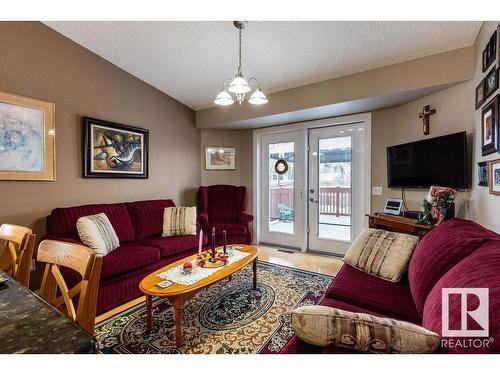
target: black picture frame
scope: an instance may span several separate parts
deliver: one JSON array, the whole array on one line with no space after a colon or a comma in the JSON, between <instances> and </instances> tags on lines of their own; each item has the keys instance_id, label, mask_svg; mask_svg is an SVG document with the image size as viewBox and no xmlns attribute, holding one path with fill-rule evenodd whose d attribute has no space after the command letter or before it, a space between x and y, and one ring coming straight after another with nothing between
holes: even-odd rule
<instances>
[{"instance_id":1,"label":"black picture frame","mask_svg":"<svg viewBox=\"0 0 500 375\"><path fill-rule=\"evenodd\" d=\"M478 186L488 187L488 163L485 161L481 162L478 162Z\"/></svg>"},{"instance_id":2,"label":"black picture frame","mask_svg":"<svg viewBox=\"0 0 500 375\"><path fill-rule=\"evenodd\" d=\"M484 106L481 112L481 140L482 156L485 156L497 151L497 146L499 142L497 138L498 130L498 103L499 97L497 94L488 104Z\"/></svg>"},{"instance_id":3,"label":"black picture frame","mask_svg":"<svg viewBox=\"0 0 500 375\"><path fill-rule=\"evenodd\" d=\"M482 72L484 73L496 59L497 41L497 29L490 38L482 54Z\"/></svg>"},{"instance_id":4,"label":"black picture frame","mask_svg":"<svg viewBox=\"0 0 500 375\"><path fill-rule=\"evenodd\" d=\"M498 88L498 71L495 66L486 76L484 79L485 93L485 102Z\"/></svg>"},{"instance_id":5,"label":"black picture frame","mask_svg":"<svg viewBox=\"0 0 500 375\"><path fill-rule=\"evenodd\" d=\"M82 117L83 139L83 177L88 178L132 178L147 179L149 175L149 130L133 126L87 117ZM100 132L103 141L110 142L109 146L101 145L94 145L93 141L95 136L94 132ZM103 161L96 167L94 161L99 160L93 150L101 147ZM132 163L136 164L139 157L140 159L140 168L137 170L132 170ZM116 138L120 139L124 136L129 138L126 140L121 140L117 142ZM116 165L116 169L108 166L111 164Z\"/></svg>"},{"instance_id":6,"label":"black picture frame","mask_svg":"<svg viewBox=\"0 0 500 375\"><path fill-rule=\"evenodd\" d=\"M486 100L485 89L486 91L485 83L485 79L483 79L478 85L475 90L475 108L476 110L480 108L482 104L484 104Z\"/></svg>"}]
</instances>

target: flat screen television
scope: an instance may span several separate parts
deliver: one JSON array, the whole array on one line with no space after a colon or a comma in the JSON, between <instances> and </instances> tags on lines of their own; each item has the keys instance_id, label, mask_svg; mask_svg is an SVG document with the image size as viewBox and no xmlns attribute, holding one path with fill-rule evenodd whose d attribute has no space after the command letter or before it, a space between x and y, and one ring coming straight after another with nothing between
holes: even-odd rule
<instances>
[{"instance_id":1,"label":"flat screen television","mask_svg":"<svg viewBox=\"0 0 500 375\"><path fill-rule=\"evenodd\" d=\"M427 188L433 185L437 185L462 189L468 188L466 131L462 132L415 142L398 145L387 148L388 186L392 188Z\"/></svg>"}]
</instances>

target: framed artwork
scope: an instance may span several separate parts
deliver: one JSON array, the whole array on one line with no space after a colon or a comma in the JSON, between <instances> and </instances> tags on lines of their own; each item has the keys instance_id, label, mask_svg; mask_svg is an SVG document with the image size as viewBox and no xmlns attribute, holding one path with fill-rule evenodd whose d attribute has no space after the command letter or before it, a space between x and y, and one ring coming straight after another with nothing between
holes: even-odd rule
<instances>
[{"instance_id":1,"label":"framed artwork","mask_svg":"<svg viewBox=\"0 0 500 375\"><path fill-rule=\"evenodd\" d=\"M498 87L498 71L495 66L487 75L484 80L485 92L485 101Z\"/></svg>"},{"instance_id":2,"label":"framed artwork","mask_svg":"<svg viewBox=\"0 0 500 375\"><path fill-rule=\"evenodd\" d=\"M481 162L478 162L478 186L488 186L488 163L485 161Z\"/></svg>"},{"instance_id":3,"label":"framed artwork","mask_svg":"<svg viewBox=\"0 0 500 375\"><path fill-rule=\"evenodd\" d=\"M56 177L55 160L55 104L6 92L0 90L0 180L31 180L54 181Z\"/></svg>"},{"instance_id":4,"label":"framed artwork","mask_svg":"<svg viewBox=\"0 0 500 375\"><path fill-rule=\"evenodd\" d=\"M497 32L496 30L490 38L482 54L482 72L486 72L486 71L492 63L496 60L497 38Z\"/></svg>"},{"instance_id":5,"label":"framed artwork","mask_svg":"<svg viewBox=\"0 0 500 375\"><path fill-rule=\"evenodd\" d=\"M475 109L479 109L486 99L485 92L485 79L483 79L476 88L475 103Z\"/></svg>"},{"instance_id":6,"label":"framed artwork","mask_svg":"<svg viewBox=\"0 0 500 375\"><path fill-rule=\"evenodd\" d=\"M149 136L149 131L145 129L101 120L85 117L83 119L83 177L100 178L148 178Z\"/></svg>"},{"instance_id":7,"label":"framed artwork","mask_svg":"<svg viewBox=\"0 0 500 375\"><path fill-rule=\"evenodd\" d=\"M496 195L500 195L500 159L496 159L488 162L489 178L489 190L490 194Z\"/></svg>"},{"instance_id":8,"label":"framed artwork","mask_svg":"<svg viewBox=\"0 0 500 375\"><path fill-rule=\"evenodd\" d=\"M205 146L205 170L236 170L236 151L234 147L216 146Z\"/></svg>"},{"instance_id":9,"label":"framed artwork","mask_svg":"<svg viewBox=\"0 0 500 375\"><path fill-rule=\"evenodd\" d=\"M496 143L496 137L498 130L498 94L482 109L481 126L481 139L482 155L484 156L492 153L497 150Z\"/></svg>"}]
</instances>

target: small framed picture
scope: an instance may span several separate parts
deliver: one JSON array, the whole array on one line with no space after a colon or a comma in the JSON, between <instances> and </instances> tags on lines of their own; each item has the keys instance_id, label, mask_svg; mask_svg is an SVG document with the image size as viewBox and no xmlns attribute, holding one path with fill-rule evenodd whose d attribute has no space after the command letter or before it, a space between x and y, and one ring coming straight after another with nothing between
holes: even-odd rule
<instances>
[{"instance_id":1,"label":"small framed picture","mask_svg":"<svg viewBox=\"0 0 500 375\"><path fill-rule=\"evenodd\" d=\"M483 79L476 88L475 103L475 109L479 109L486 99L485 92L485 79Z\"/></svg>"},{"instance_id":2,"label":"small framed picture","mask_svg":"<svg viewBox=\"0 0 500 375\"><path fill-rule=\"evenodd\" d=\"M234 147L218 146L206 146L205 149L205 170L236 170L236 151Z\"/></svg>"},{"instance_id":3,"label":"small framed picture","mask_svg":"<svg viewBox=\"0 0 500 375\"><path fill-rule=\"evenodd\" d=\"M489 180L489 190L490 194L496 195L500 195L500 159L496 159L488 162Z\"/></svg>"},{"instance_id":4,"label":"small framed picture","mask_svg":"<svg viewBox=\"0 0 500 375\"><path fill-rule=\"evenodd\" d=\"M487 187L488 185L488 163L485 161L481 162L478 162L478 186L483 186Z\"/></svg>"},{"instance_id":5,"label":"small framed picture","mask_svg":"<svg viewBox=\"0 0 500 375\"><path fill-rule=\"evenodd\" d=\"M492 63L496 60L497 36L497 32L496 30L490 38L482 54L482 72L486 72L486 71Z\"/></svg>"},{"instance_id":6,"label":"small framed picture","mask_svg":"<svg viewBox=\"0 0 500 375\"><path fill-rule=\"evenodd\" d=\"M485 101L498 87L498 71L495 66L487 75L484 80L485 92Z\"/></svg>"},{"instance_id":7,"label":"small framed picture","mask_svg":"<svg viewBox=\"0 0 500 375\"><path fill-rule=\"evenodd\" d=\"M498 130L498 94L482 109L481 126L481 139L482 155L484 156L492 153L497 151L496 138Z\"/></svg>"}]
</instances>

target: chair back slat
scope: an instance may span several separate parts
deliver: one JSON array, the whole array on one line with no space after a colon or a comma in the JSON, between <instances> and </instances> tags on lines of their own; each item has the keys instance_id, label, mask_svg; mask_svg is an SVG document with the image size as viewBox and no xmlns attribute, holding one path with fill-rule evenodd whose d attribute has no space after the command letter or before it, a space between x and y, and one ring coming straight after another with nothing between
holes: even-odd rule
<instances>
[{"instance_id":1,"label":"chair back slat","mask_svg":"<svg viewBox=\"0 0 500 375\"><path fill-rule=\"evenodd\" d=\"M40 296L45 300L54 306L59 308L64 305L66 314L84 329L92 335L94 330L100 274L102 266L102 256L96 255L93 249L77 244L49 240L45 240L39 245L38 254L38 261L47 263L40 290ZM81 276L82 280L70 289L69 288L60 269L61 266L69 268L78 272ZM72 299L79 295L77 308L75 312L75 305ZM56 297L58 289L60 293L60 297Z\"/></svg>"},{"instance_id":2,"label":"chair back slat","mask_svg":"<svg viewBox=\"0 0 500 375\"><path fill-rule=\"evenodd\" d=\"M9 224L2 224L0 227L0 240L4 240L4 244L0 253L0 268L6 272L23 285L29 288L29 283L33 253L34 249L36 236L32 232L30 228Z\"/></svg>"}]
</instances>

